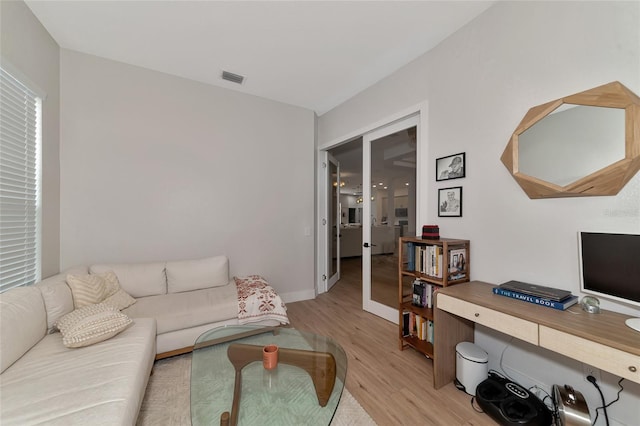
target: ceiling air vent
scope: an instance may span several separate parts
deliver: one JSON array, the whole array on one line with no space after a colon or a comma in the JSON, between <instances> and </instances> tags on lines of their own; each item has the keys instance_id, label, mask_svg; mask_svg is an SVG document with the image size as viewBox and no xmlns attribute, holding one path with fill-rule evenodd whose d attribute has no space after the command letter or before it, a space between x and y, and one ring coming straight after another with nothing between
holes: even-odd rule
<instances>
[{"instance_id":1,"label":"ceiling air vent","mask_svg":"<svg viewBox=\"0 0 640 426\"><path fill-rule=\"evenodd\" d=\"M241 84L243 83L244 77L244 76L226 71L222 71L222 77L223 79L234 83Z\"/></svg>"}]
</instances>

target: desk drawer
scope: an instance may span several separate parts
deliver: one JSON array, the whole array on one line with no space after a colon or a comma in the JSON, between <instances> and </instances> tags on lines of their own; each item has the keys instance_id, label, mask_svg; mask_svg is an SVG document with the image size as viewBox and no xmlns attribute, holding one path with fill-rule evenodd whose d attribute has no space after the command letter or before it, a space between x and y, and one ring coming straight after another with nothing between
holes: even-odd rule
<instances>
[{"instance_id":1,"label":"desk drawer","mask_svg":"<svg viewBox=\"0 0 640 426\"><path fill-rule=\"evenodd\" d=\"M515 317L471 303L442 294L437 294L437 308L472 321L533 344L538 346L538 324Z\"/></svg>"},{"instance_id":2,"label":"desk drawer","mask_svg":"<svg viewBox=\"0 0 640 426\"><path fill-rule=\"evenodd\" d=\"M640 383L640 357L630 353L623 351L541 325L540 328L540 346L593 366L621 377Z\"/></svg>"}]
</instances>

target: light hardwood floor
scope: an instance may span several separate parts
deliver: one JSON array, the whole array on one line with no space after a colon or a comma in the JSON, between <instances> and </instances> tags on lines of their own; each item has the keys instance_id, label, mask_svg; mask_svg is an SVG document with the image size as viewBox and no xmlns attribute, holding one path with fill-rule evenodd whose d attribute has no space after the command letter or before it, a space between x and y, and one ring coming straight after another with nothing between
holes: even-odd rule
<instances>
[{"instance_id":1,"label":"light hardwood floor","mask_svg":"<svg viewBox=\"0 0 640 426\"><path fill-rule=\"evenodd\" d=\"M471 405L471 397L460 391L450 384L436 391L432 384L432 361L412 349L399 350L397 325L362 310L360 261L356 258L349 262L343 262L341 280L329 291L312 300L287 304L289 318L293 327L332 337L341 345L347 354L348 360L346 387L376 422L379 426L394 425L440 425L445 426L462 425L469 426L496 425L486 414L477 412Z\"/></svg>"}]
</instances>

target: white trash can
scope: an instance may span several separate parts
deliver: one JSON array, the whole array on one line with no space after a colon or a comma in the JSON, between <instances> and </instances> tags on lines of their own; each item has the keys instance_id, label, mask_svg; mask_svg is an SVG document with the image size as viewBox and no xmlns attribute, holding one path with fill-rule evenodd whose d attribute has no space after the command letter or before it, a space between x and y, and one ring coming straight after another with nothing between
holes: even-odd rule
<instances>
[{"instance_id":1,"label":"white trash can","mask_svg":"<svg viewBox=\"0 0 640 426\"><path fill-rule=\"evenodd\" d=\"M488 377L488 353L478 346L470 342L461 342L456 345L456 379L460 384L465 392L475 397L477 386Z\"/></svg>"}]
</instances>

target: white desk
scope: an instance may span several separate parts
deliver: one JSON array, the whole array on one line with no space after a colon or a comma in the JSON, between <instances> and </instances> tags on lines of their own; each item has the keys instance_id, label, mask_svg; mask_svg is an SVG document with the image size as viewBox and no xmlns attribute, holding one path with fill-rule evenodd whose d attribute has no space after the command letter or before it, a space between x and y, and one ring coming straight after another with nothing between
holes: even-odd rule
<instances>
[{"instance_id":1,"label":"white desk","mask_svg":"<svg viewBox=\"0 0 640 426\"><path fill-rule=\"evenodd\" d=\"M477 281L443 288L436 295L434 351L434 385L436 389L455 379L455 345L461 341L473 341L474 324L477 323L566 356L635 382L640 383L640 333L626 326L624 322L629 316L605 310L599 314L588 314L577 305L569 308L573 313L543 307L492 294L492 285Z\"/></svg>"}]
</instances>

